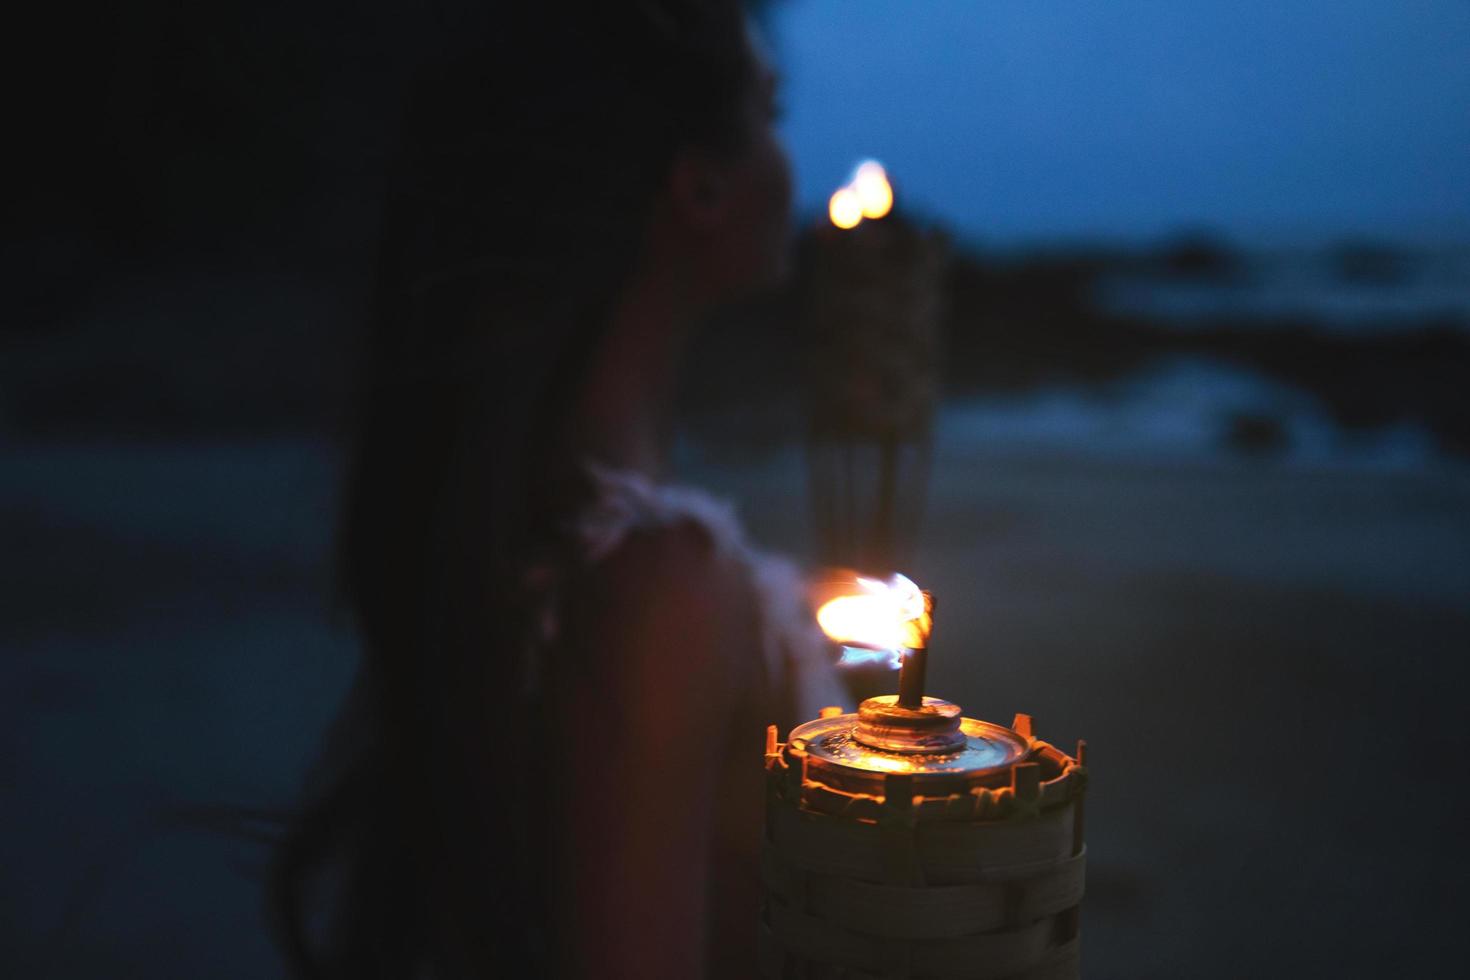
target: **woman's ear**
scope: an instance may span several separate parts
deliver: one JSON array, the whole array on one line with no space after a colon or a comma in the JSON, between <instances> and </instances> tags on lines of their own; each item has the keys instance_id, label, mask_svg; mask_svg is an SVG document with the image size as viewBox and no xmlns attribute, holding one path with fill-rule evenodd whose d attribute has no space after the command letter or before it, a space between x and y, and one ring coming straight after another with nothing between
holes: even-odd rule
<instances>
[{"instance_id":1,"label":"woman's ear","mask_svg":"<svg viewBox=\"0 0 1470 980\"><path fill-rule=\"evenodd\" d=\"M726 224L730 208L730 179L727 163L708 152L690 148L680 150L674 159L669 187L670 200L678 220L689 228L698 232L718 231Z\"/></svg>"}]
</instances>

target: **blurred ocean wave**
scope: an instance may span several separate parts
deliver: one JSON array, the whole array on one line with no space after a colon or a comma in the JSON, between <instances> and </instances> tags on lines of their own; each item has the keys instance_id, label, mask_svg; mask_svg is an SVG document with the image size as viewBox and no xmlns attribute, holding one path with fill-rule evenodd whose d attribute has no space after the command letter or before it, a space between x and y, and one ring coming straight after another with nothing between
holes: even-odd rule
<instances>
[{"instance_id":1,"label":"blurred ocean wave","mask_svg":"<svg viewBox=\"0 0 1470 980\"><path fill-rule=\"evenodd\" d=\"M1420 327L1427 322L1445 323L1470 332L1470 248L1401 251L1383 246L1346 246L1314 252L1268 252L1247 255L1215 274L1182 278L1131 270L1101 276L1093 294L1099 307L1112 314L1168 323L1180 327L1218 326L1261 327L1287 321L1312 323L1333 331L1360 333Z\"/></svg>"},{"instance_id":2,"label":"blurred ocean wave","mask_svg":"<svg viewBox=\"0 0 1470 980\"><path fill-rule=\"evenodd\" d=\"M938 414L936 440L956 450L1039 449L1086 455L1189 461L1244 456L1297 467L1402 470L1452 464L1443 458L1425 427L1407 422L1354 431L1339 426L1318 397L1304 389L1278 382L1256 371L1200 358L1166 358L1115 381L1091 385L1050 385L1019 393L962 396L948 401Z\"/></svg>"}]
</instances>

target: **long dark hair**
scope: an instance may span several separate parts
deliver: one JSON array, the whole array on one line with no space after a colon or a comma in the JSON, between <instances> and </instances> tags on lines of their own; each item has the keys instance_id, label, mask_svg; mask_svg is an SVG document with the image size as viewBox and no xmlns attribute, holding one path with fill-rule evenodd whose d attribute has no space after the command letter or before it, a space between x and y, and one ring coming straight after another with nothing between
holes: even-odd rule
<instances>
[{"instance_id":1,"label":"long dark hair","mask_svg":"<svg viewBox=\"0 0 1470 980\"><path fill-rule=\"evenodd\" d=\"M543 892L545 845L536 837L548 790L529 761L547 720L525 650L530 614L521 601L521 578L555 511L558 461L548 449L638 255L653 202L681 145L736 149L745 131L742 102L754 79L741 5L735 0L488 4L445 18L414 82L392 176L377 306L366 341L356 438L343 504L340 561L343 585L361 634L362 660L350 712L329 744L307 804L279 852L272 903L288 954L303 976L357 977L533 975L546 969L549 934Z\"/></svg>"}]
</instances>

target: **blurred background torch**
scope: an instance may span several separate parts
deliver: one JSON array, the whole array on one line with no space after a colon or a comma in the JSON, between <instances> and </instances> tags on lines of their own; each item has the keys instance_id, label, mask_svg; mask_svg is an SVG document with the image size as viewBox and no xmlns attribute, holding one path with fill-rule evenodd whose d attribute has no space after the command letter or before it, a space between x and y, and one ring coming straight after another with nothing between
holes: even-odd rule
<instances>
[{"instance_id":1,"label":"blurred background torch","mask_svg":"<svg viewBox=\"0 0 1470 980\"><path fill-rule=\"evenodd\" d=\"M922 513L929 466L932 420L940 385L941 316L944 309L942 283L948 246L942 234L923 230L896 211L893 185L882 165L872 159L857 165L849 181L831 195L827 217L807 234L803 243L802 320L807 382L809 484L818 557L824 564L886 574L911 559Z\"/></svg>"}]
</instances>

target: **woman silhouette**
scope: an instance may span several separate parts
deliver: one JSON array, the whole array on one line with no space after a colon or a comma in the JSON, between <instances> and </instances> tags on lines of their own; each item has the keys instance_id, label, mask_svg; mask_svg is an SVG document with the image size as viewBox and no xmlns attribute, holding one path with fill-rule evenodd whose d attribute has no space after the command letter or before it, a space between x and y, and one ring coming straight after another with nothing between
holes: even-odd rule
<instances>
[{"instance_id":1,"label":"woman silhouette","mask_svg":"<svg viewBox=\"0 0 1470 980\"><path fill-rule=\"evenodd\" d=\"M369 337L356 442L344 506L340 567L362 639L362 667L277 864L274 907L293 965L306 976L474 978L496 976L687 978L754 975L761 778L757 744L766 722L790 723L839 696L788 566L751 552L728 513L699 493L660 486L669 399L687 332L711 304L776 279L785 261L789 190L785 159L772 130L774 83L736 0L525 4L447 23L413 90L394 170L377 311Z\"/></svg>"}]
</instances>

